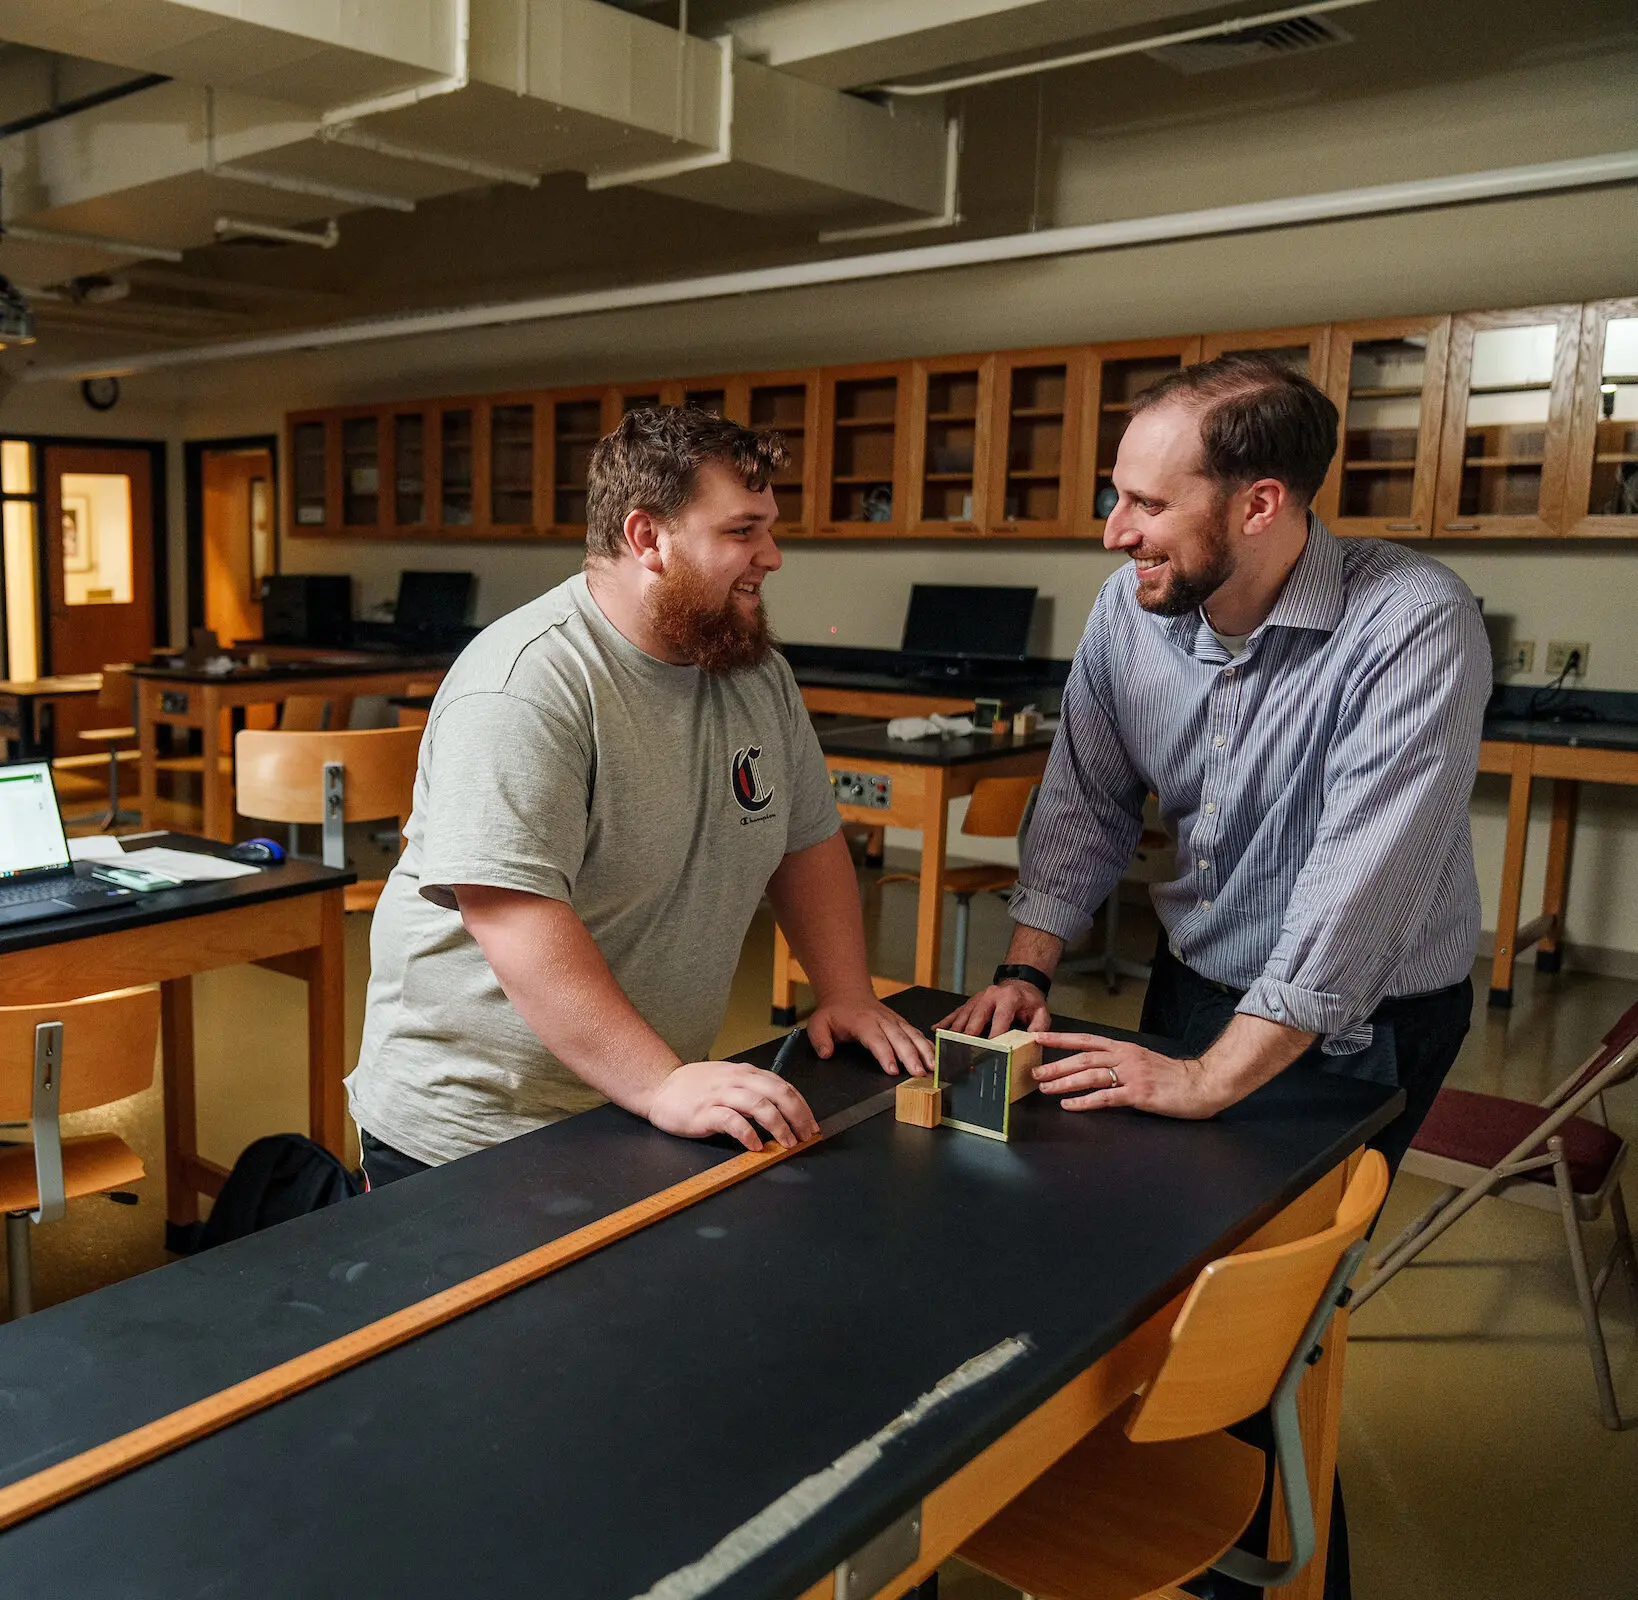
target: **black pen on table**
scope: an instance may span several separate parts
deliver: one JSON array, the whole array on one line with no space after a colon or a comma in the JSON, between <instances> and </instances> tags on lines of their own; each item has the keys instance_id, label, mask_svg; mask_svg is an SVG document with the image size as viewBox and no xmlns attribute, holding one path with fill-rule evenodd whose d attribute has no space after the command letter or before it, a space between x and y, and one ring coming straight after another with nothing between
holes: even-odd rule
<instances>
[{"instance_id":1,"label":"black pen on table","mask_svg":"<svg viewBox=\"0 0 1638 1600\"><path fill-rule=\"evenodd\" d=\"M803 1027L799 1026L792 1029L782 1042L769 1069L774 1074L783 1076L804 1031Z\"/></svg>"}]
</instances>

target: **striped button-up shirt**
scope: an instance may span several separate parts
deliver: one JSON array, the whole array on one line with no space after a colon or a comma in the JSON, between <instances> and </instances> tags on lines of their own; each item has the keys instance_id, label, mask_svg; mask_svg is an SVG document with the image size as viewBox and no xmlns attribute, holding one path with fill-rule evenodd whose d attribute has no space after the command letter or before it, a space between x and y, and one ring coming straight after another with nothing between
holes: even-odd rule
<instances>
[{"instance_id":1,"label":"striped button-up shirt","mask_svg":"<svg viewBox=\"0 0 1638 1600\"><path fill-rule=\"evenodd\" d=\"M1446 567L1385 541L1335 538L1312 516L1306 545L1269 616L1234 657L1196 612L1169 619L1140 608L1130 563L1103 584L1075 659L1011 909L1014 921L1069 939L1085 931L1134 858L1146 795L1152 791L1177 849L1177 875L1150 890L1173 953L1202 975L1245 992L1238 1009L1324 1036L1328 1054L1359 1057L1358 1073L1371 1076L1368 1017L1383 998L1442 989L1470 973L1481 917L1468 814L1492 664L1478 605Z\"/></svg>"}]
</instances>

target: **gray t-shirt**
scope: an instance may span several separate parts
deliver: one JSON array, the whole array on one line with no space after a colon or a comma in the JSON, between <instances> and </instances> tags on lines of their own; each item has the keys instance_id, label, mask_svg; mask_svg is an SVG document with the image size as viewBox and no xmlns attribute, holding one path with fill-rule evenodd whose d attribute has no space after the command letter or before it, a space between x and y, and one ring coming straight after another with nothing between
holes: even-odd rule
<instances>
[{"instance_id":1,"label":"gray t-shirt","mask_svg":"<svg viewBox=\"0 0 1638 1600\"><path fill-rule=\"evenodd\" d=\"M572 904L634 1007L684 1061L704 1058L720 1025L744 936L767 882L786 854L820 844L840 826L823 758L788 665L777 655L758 668L718 676L653 659L624 638L600 611L581 574L490 626L462 653L435 698L423 739L405 847L375 911L363 1049L348 1086L357 1123L378 1138L422 1162L441 1163L601 1103L600 1095L548 1052L511 1004L460 915L450 886L469 883L528 891Z\"/></svg>"}]
</instances>

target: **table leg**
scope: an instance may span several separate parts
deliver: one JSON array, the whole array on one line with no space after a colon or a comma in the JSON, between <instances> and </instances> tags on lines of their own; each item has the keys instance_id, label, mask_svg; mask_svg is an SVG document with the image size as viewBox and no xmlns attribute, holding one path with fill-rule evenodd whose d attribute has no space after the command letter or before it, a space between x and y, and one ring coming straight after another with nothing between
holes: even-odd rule
<instances>
[{"instance_id":1,"label":"table leg","mask_svg":"<svg viewBox=\"0 0 1638 1600\"><path fill-rule=\"evenodd\" d=\"M770 1021L777 1026L792 1026L796 1019L795 982L791 949L782 929L776 923L774 933L773 973Z\"/></svg>"},{"instance_id":2,"label":"table leg","mask_svg":"<svg viewBox=\"0 0 1638 1600\"><path fill-rule=\"evenodd\" d=\"M1511 778L1501 889L1499 899L1489 1001L1491 1007L1504 1008L1511 1006L1514 949L1518 928L1528 836L1532 779L1532 749L1526 744L1514 746L1514 766Z\"/></svg>"},{"instance_id":3,"label":"table leg","mask_svg":"<svg viewBox=\"0 0 1638 1600\"><path fill-rule=\"evenodd\" d=\"M230 784L224 783L221 768L221 722L223 710L218 693L209 685L199 691L202 700L203 808L202 831L206 837L229 843L233 840L232 792Z\"/></svg>"},{"instance_id":4,"label":"table leg","mask_svg":"<svg viewBox=\"0 0 1638 1600\"><path fill-rule=\"evenodd\" d=\"M1543 902L1543 916L1552 918L1551 927L1541 940L1535 958L1536 970L1556 973L1561 968L1564 922L1573 840L1579 800L1579 781L1560 778L1553 784L1553 805Z\"/></svg>"},{"instance_id":5,"label":"table leg","mask_svg":"<svg viewBox=\"0 0 1638 1600\"><path fill-rule=\"evenodd\" d=\"M166 1248L179 1249L185 1241L178 1236L199 1220L198 1192L193 1187L189 1168L197 1147L192 979L186 976L161 983L162 1090L166 1172Z\"/></svg>"},{"instance_id":6,"label":"table leg","mask_svg":"<svg viewBox=\"0 0 1638 1600\"><path fill-rule=\"evenodd\" d=\"M307 953L310 1138L344 1160L345 1156L345 949L343 892L337 889L320 895L321 942Z\"/></svg>"},{"instance_id":7,"label":"table leg","mask_svg":"<svg viewBox=\"0 0 1638 1600\"><path fill-rule=\"evenodd\" d=\"M922 831L915 968L915 983L935 988L939 987L943 904L942 876L948 828L949 776L946 768L938 766L926 768L927 780L923 803Z\"/></svg>"},{"instance_id":8,"label":"table leg","mask_svg":"<svg viewBox=\"0 0 1638 1600\"><path fill-rule=\"evenodd\" d=\"M157 798L157 716L159 693L157 685L139 680L138 695L138 725L139 747L138 782L138 809L143 829L154 826Z\"/></svg>"}]
</instances>

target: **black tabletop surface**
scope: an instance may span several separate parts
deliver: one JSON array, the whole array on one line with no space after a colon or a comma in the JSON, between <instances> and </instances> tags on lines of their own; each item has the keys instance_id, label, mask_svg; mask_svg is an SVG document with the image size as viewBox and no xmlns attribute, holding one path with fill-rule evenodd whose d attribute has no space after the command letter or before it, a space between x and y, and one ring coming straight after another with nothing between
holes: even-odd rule
<instances>
[{"instance_id":1,"label":"black tabletop surface","mask_svg":"<svg viewBox=\"0 0 1638 1600\"><path fill-rule=\"evenodd\" d=\"M1638 750L1638 723L1532 718L1493 717L1486 720L1483 729L1483 738L1500 741L1625 750Z\"/></svg>"},{"instance_id":2,"label":"black tabletop surface","mask_svg":"<svg viewBox=\"0 0 1638 1600\"><path fill-rule=\"evenodd\" d=\"M1482 735L1489 740L1631 750L1638 749L1638 692L1542 688L1507 685L1497 688L1488 707Z\"/></svg>"},{"instance_id":3,"label":"black tabletop surface","mask_svg":"<svg viewBox=\"0 0 1638 1600\"><path fill-rule=\"evenodd\" d=\"M1071 665L1069 661L1040 657L1009 663L938 660L901 651L785 642L781 646L799 685L918 695L999 697L1012 706L1035 701L1047 706L1056 706Z\"/></svg>"},{"instance_id":4,"label":"black tabletop surface","mask_svg":"<svg viewBox=\"0 0 1638 1600\"><path fill-rule=\"evenodd\" d=\"M456 659L452 653L413 655L378 654L370 658L353 652L331 656L314 656L298 660L270 661L266 666L253 668L239 661L230 670L208 671L204 667L179 664L143 664L129 668L133 677L186 685L232 684L274 682L297 678L337 678L419 670L438 671L446 669Z\"/></svg>"},{"instance_id":5,"label":"black tabletop surface","mask_svg":"<svg viewBox=\"0 0 1638 1600\"><path fill-rule=\"evenodd\" d=\"M1040 728L1026 737L980 733L962 737L903 740L888 737L886 722L854 723L820 735L820 745L825 755L933 766L957 766L1003 754L1050 749L1055 732Z\"/></svg>"},{"instance_id":6,"label":"black tabletop surface","mask_svg":"<svg viewBox=\"0 0 1638 1600\"><path fill-rule=\"evenodd\" d=\"M1239 1241L1388 1121L1400 1097L1373 1085L1294 1069L1215 1121L1183 1124L1131 1113L1071 1114L1037 1094L1020 1103L1014 1143L897 1125L889 1111L461 1320L0 1535L0 1590L8 1596L549 1594L556 1597L637 1595L701 1556L780 1496L872 1436L957 1368L1013 1338L1023 1353L905 1428L855 1480L711 1592L729 1597L797 1594L1164 1305L1210 1259ZM8 1482L393 1310L726 1158L731 1149L668 1139L610 1106L361 1198L0 1328L0 1483ZM790 1073L821 1116L880 1090L881 1075L849 1049L831 1063L799 1060ZM906 1016L930 1026L955 999L923 988L894 998Z\"/></svg>"},{"instance_id":7,"label":"black tabletop surface","mask_svg":"<svg viewBox=\"0 0 1638 1600\"><path fill-rule=\"evenodd\" d=\"M358 881L355 873L289 858L284 863L259 869L254 875L187 883L176 888L135 894L91 911L0 929L0 955L188 917L345 886ZM127 854L149 847L165 847L228 857L229 845L189 835L164 833L130 837Z\"/></svg>"}]
</instances>

